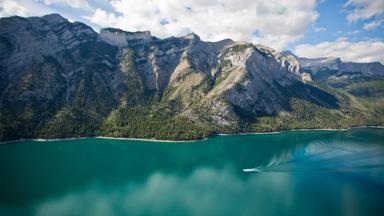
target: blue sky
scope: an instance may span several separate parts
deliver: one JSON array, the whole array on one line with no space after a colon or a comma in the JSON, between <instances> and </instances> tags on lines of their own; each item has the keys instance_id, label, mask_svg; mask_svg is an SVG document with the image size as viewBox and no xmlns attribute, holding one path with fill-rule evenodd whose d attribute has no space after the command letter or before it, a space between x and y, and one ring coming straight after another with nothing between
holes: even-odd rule
<instances>
[{"instance_id":1,"label":"blue sky","mask_svg":"<svg viewBox=\"0 0 384 216\"><path fill-rule=\"evenodd\" d=\"M374 29L368 30L363 29L365 23L369 23L375 20L374 16L368 19L360 20L353 22L348 22L346 15L348 14L348 10L343 7L347 1L341 0L328 0L318 4L316 8L320 15L312 27L308 29L303 39L298 42L301 43L318 43L324 41L331 41L343 36L348 38L352 41L356 41L363 40L367 38L376 39L382 39L384 35L384 24ZM316 31L314 30L317 28L321 28Z\"/></svg>"},{"instance_id":2,"label":"blue sky","mask_svg":"<svg viewBox=\"0 0 384 216\"><path fill-rule=\"evenodd\" d=\"M215 41L227 38L231 38L237 41L245 41L263 44L278 50L288 49L301 56L312 57L340 57L346 61L353 61L364 62L379 61L384 62L384 0L243 0L139 0L0 0L0 17L15 15L26 16L39 16L51 13L58 13L72 21L81 21L93 27L96 31L104 27L116 27L129 31L150 30L152 34L161 38L172 36L182 36L190 32L195 32L204 40Z\"/></svg>"}]
</instances>

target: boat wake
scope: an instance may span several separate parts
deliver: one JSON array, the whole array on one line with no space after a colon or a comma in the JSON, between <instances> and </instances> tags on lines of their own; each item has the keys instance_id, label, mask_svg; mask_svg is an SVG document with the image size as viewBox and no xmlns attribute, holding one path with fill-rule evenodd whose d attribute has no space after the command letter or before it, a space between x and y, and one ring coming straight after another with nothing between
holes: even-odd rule
<instances>
[{"instance_id":1,"label":"boat wake","mask_svg":"<svg viewBox=\"0 0 384 216\"><path fill-rule=\"evenodd\" d=\"M340 142L336 143L317 142L304 146L298 147L273 158L268 164L262 165L252 168L243 169L243 172L254 172L258 173L269 172L356 172L378 170L374 172L380 172L382 169L375 169L384 167L384 150L382 146L374 146L370 145L365 146L357 144ZM384 177L384 173L379 174Z\"/></svg>"}]
</instances>

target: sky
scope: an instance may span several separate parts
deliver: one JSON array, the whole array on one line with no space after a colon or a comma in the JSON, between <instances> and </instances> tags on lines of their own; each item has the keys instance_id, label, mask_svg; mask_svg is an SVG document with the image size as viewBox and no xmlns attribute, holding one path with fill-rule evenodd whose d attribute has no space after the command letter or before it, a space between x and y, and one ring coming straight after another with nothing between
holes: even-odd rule
<instances>
[{"instance_id":1,"label":"sky","mask_svg":"<svg viewBox=\"0 0 384 216\"><path fill-rule=\"evenodd\" d=\"M173 36L183 36L191 32L198 34L204 41L216 41L228 38L238 41L243 41L266 45L277 50L290 50L299 56L308 57L339 57L344 61L367 62L380 61L384 64L384 0L183 0L41 0L0 0L0 17L16 15L23 16L39 16L52 13L58 13L70 20L83 22L89 25L97 31L104 27L114 27L129 31L138 31L149 30L155 36L162 38Z\"/></svg>"}]
</instances>

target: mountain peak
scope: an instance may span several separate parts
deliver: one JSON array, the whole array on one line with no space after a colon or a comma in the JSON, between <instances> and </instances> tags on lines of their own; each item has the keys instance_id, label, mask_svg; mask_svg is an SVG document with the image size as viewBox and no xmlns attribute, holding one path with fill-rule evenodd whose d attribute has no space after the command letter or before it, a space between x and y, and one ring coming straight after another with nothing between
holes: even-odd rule
<instances>
[{"instance_id":1,"label":"mountain peak","mask_svg":"<svg viewBox=\"0 0 384 216\"><path fill-rule=\"evenodd\" d=\"M134 31L136 32L125 31L121 29L117 28L109 27L105 28L103 28L100 30L100 34L102 32L111 32L117 34L124 34L131 35L144 34L148 36L148 35L151 36L151 32L149 31Z\"/></svg>"},{"instance_id":2,"label":"mountain peak","mask_svg":"<svg viewBox=\"0 0 384 216\"><path fill-rule=\"evenodd\" d=\"M64 22L68 22L68 20L60 15L61 14L57 14L53 13L54 14L49 14L42 17L45 20L49 23L52 24L59 24Z\"/></svg>"},{"instance_id":3,"label":"mountain peak","mask_svg":"<svg viewBox=\"0 0 384 216\"><path fill-rule=\"evenodd\" d=\"M284 56L288 56L291 55L295 57L297 57L294 53L288 50L285 50L280 53Z\"/></svg>"},{"instance_id":4,"label":"mountain peak","mask_svg":"<svg viewBox=\"0 0 384 216\"><path fill-rule=\"evenodd\" d=\"M190 33L185 36L184 37L184 38L196 41L200 41L200 37L196 34L192 32Z\"/></svg>"}]
</instances>

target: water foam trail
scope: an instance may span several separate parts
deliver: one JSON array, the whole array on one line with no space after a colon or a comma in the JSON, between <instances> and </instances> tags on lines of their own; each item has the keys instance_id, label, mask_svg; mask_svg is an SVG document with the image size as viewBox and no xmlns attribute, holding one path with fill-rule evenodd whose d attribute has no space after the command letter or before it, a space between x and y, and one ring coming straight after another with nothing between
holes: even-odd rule
<instances>
[{"instance_id":1,"label":"water foam trail","mask_svg":"<svg viewBox=\"0 0 384 216\"><path fill-rule=\"evenodd\" d=\"M283 153L281 156L273 158L268 164L259 166L253 168L243 169L244 172L321 172L350 172L362 170L375 169L384 167L384 149L379 146L364 146L352 143L338 142L334 143L316 142L303 147L298 147L292 151Z\"/></svg>"}]
</instances>

